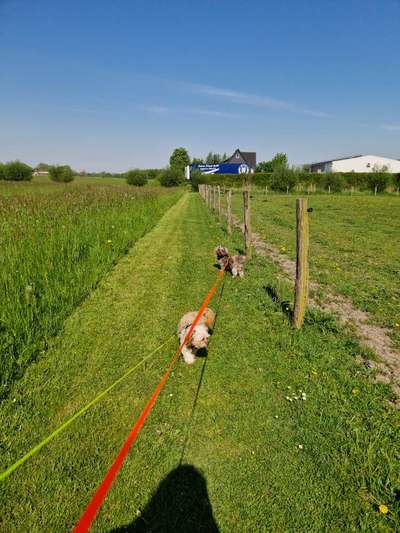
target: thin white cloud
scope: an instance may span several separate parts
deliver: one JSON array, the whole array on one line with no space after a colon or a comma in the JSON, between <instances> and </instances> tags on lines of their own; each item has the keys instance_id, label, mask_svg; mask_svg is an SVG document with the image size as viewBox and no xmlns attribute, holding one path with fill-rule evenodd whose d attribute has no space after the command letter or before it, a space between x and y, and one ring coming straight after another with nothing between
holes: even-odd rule
<instances>
[{"instance_id":1,"label":"thin white cloud","mask_svg":"<svg viewBox=\"0 0 400 533\"><path fill-rule=\"evenodd\" d=\"M228 89L198 84L184 84L191 87L192 91L198 94L202 94L212 96L219 97L234 103L245 105L249 105L262 108L262 107L275 110L282 110L295 113L302 114L319 118L333 118L332 114L326 112L304 108L288 101L281 100L266 96L261 96L253 94L240 92Z\"/></svg>"},{"instance_id":2,"label":"thin white cloud","mask_svg":"<svg viewBox=\"0 0 400 533\"><path fill-rule=\"evenodd\" d=\"M172 109L164 106L153 105L147 106L149 105L142 105L144 106L139 106L139 109L151 113L159 114L163 114L168 113L172 111Z\"/></svg>"},{"instance_id":3,"label":"thin white cloud","mask_svg":"<svg viewBox=\"0 0 400 533\"><path fill-rule=\"evenodd\" d=\"M243 118L245 115L220 111L206 109L200 108L173 107L169 107L154 105L142 105L138 107L139 109L150 113L159 114L166 114L173 113L177 114L181 113L188 114L204 115L213 117L226 118Z\"/></svg>"},{"instance_id":4,"label":"thin white cloud","mask_svg":"<svg viewBox=\"0 0 400 533\"><path fill-rule=\"evenodd\" d=\"M205 109L197 108L183 108L182 111L188 113L204 115L217 117L224 118L243 118L245 115L234 113L219 111Z\"/></svg>"},{"instance_id":5,"label":"thin white cloud","mask_svg":"<svg viewBox=\"0 0 400 533\"><path fill-rule=\"evenodd\" d=\"M400 131L400 125L392 124L383 124L382 123L381 128L387 131Z\"/></svg>"}]
</instances>

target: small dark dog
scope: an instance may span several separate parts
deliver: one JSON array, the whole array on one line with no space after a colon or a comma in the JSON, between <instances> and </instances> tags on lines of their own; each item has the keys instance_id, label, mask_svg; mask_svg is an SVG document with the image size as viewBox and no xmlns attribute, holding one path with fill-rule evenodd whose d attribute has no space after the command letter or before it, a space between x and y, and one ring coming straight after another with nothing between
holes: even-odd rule
<instances>
[{"instance_id":1,"label":"small dark dog","mask_svg":"<svg viewBox=\"0 0 400 533\"><path fill-rule=\"evenodd\" d=\"M246 260L246 256L238 255L230 256L228 249L220 245L215 249L217 261L221 269L223 268L227 271L231 272L233 277L244 277L244 264Z\"/></svg>"}]
</instances>

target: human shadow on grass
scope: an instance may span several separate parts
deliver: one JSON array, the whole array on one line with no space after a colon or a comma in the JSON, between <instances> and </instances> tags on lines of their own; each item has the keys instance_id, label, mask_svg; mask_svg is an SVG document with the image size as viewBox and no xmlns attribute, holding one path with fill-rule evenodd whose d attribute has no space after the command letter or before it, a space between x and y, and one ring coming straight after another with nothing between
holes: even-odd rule
<instances>
[{"instance_id":1,"label":"human shadow on grass","mask_svg":"<svg viewBox=\"0 0 400 533\"><path fill-rule=\"evenodd\" d=\"M263 287L276 306L281 309L281 310L286 316L289 321L292 322L293 316L293 311L291 307L290 302L281 298L273 286L269 285Z\"/></svg>"},{"instance_id":2,"label":"human shadow on grass","mask_svg":"<svg viewBox=\"0 0 400 533\"><path fill-rule=\"evenodd\" d=\"M161 482L139 517L135 518L130 524L111 530L109 533L218 533L219 529L213 515L212 507L209 500L206 481L202 474L192 465L185 464L179 466L170 472Z\"/></svg>"}]
</instances>

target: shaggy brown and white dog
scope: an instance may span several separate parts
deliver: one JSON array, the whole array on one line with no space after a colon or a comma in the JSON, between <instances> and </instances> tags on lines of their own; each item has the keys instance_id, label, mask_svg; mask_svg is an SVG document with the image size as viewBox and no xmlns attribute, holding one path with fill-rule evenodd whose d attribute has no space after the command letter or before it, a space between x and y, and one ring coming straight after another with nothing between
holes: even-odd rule
<instances>
[{"instance_id":1,"label":"shaggy brown and white dog","mask_svg":"<svg viewBox=\"0 0 400 533\"><path fill-rule=\"evenodd\" d=\"M198 323L194 328L192 333L182 350L182 354L184 361L188 364L193 364L195 361L195 356L198 350L207 348L211 331L215 321L215 314L211 309L206 308ZM181 344L183 343L191 325L192 325L197 315L196 310L185 314L181 319L178 325L177 334Z\"/></svg>"},{"instance_id":2,"label":"shaggy brown and white dog","mask_svg":"<svg viewBox=\"0 0 400 533\"><path fill-rule=\"evenodd\" d=\"M217 261L221 268L225 268L225 271L230 271L233 277L244 277L244 264L246 260L246 256L238 255L230 256L228 249L220 245L215 249Z\"/></svg>"}]
</instances>

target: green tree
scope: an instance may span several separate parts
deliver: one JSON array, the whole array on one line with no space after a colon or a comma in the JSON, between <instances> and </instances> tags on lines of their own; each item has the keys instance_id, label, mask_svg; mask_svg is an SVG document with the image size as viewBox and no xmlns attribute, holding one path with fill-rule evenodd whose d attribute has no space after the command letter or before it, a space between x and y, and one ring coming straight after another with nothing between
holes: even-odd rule
<instances>
[{"instance_id":1,"label":"green tree","mask_svg":"<svg viewBox=\"0 0 400 533\"><path fill-rule=\"evenodd\" d=\"M204 160L201 158L193 158L192 160L192 164L204 164Z\"/></svg>"},{"instance_id":2,"label":"green tree","mask_svg":"<svg viewBox=\"0 0 400 533\"><path fill-rule=\"evenodd\" d=\"M37 171L49 171L49 169L51 165L42 162L38 164L36 168Z\"/></svg>"},{"instance_id":3,"label":"green tree","mask_svg":"<svg viewBox=\"0 0 400 533\"><path fill-rule=\"evenodd\" d=\"M159 178L160 184L165 187L171 187L178 186L183 183L184 179L182 173L176 168L171 167L171 168L164 170L161 174Z\"/></svg>"},{"instance_id":4,"label":"green tree","mask_svg":"<svg viewBox=\"0 0 400 533\"><path fill-rule=\"evenodd\" d=\"M216 164L221 162L222 160L223 162L223 156L220 156L222 155L218 153L214 153L210 151L207 155L206 159L206 163L209 164ZM225 159L227 158L226 156Z\"/></svg>"},{"instance_id":5,"label":"green tree","mask_svg":"<svg viewBox=\"0 0 400 533\"><path fill-rule=\"evenodd\" d=\"M158 178L162 171L159 169L150 169L146 170L146 171L149 181L150 179L152 180Z\"/></svg>"},{"instance_id":6,"label":"green tree","mask_svg":"<svg viewBox=\"0 0 400 533\"><path fill-rule=\"evenodd\" d=\"M387 171L388 167L384 166L382 167L374 166L373 171L368 175L367 180L368 187L371 191L381 193L385 191L389 184L391 180L391 175Z\"/></svg>"},{"instance_id":7,"label":"green tree","mask_svg":"<svg viewBox=\"0 0 400 533\"><path fill-rule=\"evenodd\" d=\"M393 184L396 189L400 189L400 173L396 173L398 174L393 174L392 179ZM0 180L1 178L1 167L0 169Z\"/></svg>"},{"instance_id":8,"label":"green tree","mask_svg":"<svg viewBox=\"0 0 400 533\"><path fill-rule=\"evenodd\" d=\"M280 164L275 167L272 175L271 186L274 190L285 191L291 191L295 186L298 182L298 173L297 169L293 168L289 168L283 165L284 164Z\"/></svg>"},{"instance_id":9,"label":"green tree","mask_svg":"<svg viewBox=\"0 0 400 533\"><path fill-rule=\"evenodd\" d=\"M206 159L206 163L208 164L212 164L213 162L213 153L211 151L207 154Z\"/></svg>"},{"instance_id":10,"label":"green tree","mask_svg":"<svg viewBox=\"0 0 400 533\"><path fill-rule=\"evenodd\" d=\"M68 183L74 181L74 173L70 166L66 165L55 165L49 167L49 175L51 179L56 182Z\"/></svg>"},{"instance_id":11,"label":"green tree","mask_svg":"<svg viewBox=\"0 0 400 533\"><path fill-rule=\"evenodd\" d=\"M174 150L171 156L169 161L171 169L173 169L183 175L185 170L185 167L190 164L190 158L186 149L182 147L179 147Z\"/></svg>"},{"instance_id":12,"label":"green tree","mask_svg":"<svg viewBox=\"0 0 400 533\"><path fill-rule=\"evenodd\" d=\"M263 161L259 163L258 163L256 168L256 172L259 173L263 172L264 173L274 172L273 171L273 166L272 161Z\"/></svg>"},{"instance_id":13,"label":"green tree","mask_svg":"<svg viewBox=\"0 0 400 533\"><path fill-rule=\"evenodd\" d=\"M278 167L288 168L288 159L286 154L281 152L277 153L271 161L273 171Z\"/></svg>"},{"instance_id":14,"label":"green tree","mask_svg":"<svg viewBox=\"0 0 400 533\"><path fill-rule=\"evenodd\" d=\"M19 161L14 161L6 163L3 167L4 177L5 180L14 181L31 181L33 174L33 169L28 165Z\"/></svg>"},{"instance_id":15,"label":"green tree","mask_svg":"<svg viewBox=\"0 0 400 533\"><path fill-rule=\"evenodd\" d=\"M147 183L147 179L145 171L137 169L133 169L128 171L125 176L128 184L135 186L143 186Z\"/></svg>"},{"instance_id":16,"label":"green tree","mask_svg":"<svg viewBox=\"0 0 400 533\"><path fill-rule=\"evenodd\" d=\"M278 167L288 168L288 159L286 153L277 153L272 160L260 162L256 168L256 172L272 172Z\"/></svg>"},{"instance_id":17,"label":"green tree","mask_svg":"<svg viewBox=\"0 0 400 533\"><path fill-rule=\"evenodd\" d=\"M0 180L4 180L5 178L5 172L4 168L6 166L2 163L0 163Z\"/></svg>"},{"instance_id":18,"label":"green tree","mask_svg":"<svg viewBox=\"0 0 400 533\"><path fill-rule=\"evenodd\" d=\"M342 174L338 173L320 173L323 181L323 185L326 190L330 190L333 192L341 192L345 188L346 184L346 179Z\"/></svg>"}]
</instances>

